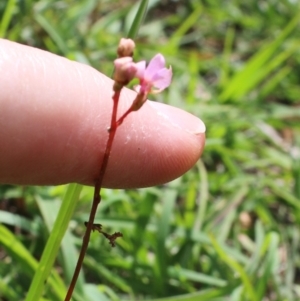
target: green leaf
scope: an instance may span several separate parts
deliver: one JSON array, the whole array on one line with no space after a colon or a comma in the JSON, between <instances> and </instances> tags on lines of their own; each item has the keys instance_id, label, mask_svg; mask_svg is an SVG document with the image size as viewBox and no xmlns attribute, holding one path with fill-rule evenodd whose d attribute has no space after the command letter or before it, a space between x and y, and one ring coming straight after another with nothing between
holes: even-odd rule
<instances>
[{"instance_id":1,"label":"green leaf","mask_svg":"<svg viewBox=\"0 0 300 301\"><path fill-rule=\"evenodd\" d=\"M148 4L148 0L141 0L140 4L134 19L130 29L128 33L127 37L131 39L135 39L138 33L138 31L146 15L147 11Z\"/></svg>"},{"instance_id":2,"label":"green leaf","mask_svg":"<svg viewBox=\"0 0 300 301\"><path fill-rule=\"evenodd\" d=\"M15 0L11 0L7 1L5 10L3 15L1 19L0 26L0 38L4 38L6 35L6 33L12 18L16 7L17 1Z\"/></svg>"},{"instance_id":3,"label":"green leaf","mask_svg":"<svg viewBox=\"0 0 300 301\"><path fill-rule=\"evenodd\" d=\"M26 297L25 301L35 301L39 300L43 293L46 281L51 271L59 249L64 235L67 229L77 203L82 186L77 184L69 184L60 209L49 238L46 245L42 256L36 271L28 293ZM65 293L65 289L60 292L64 295Z\"/></svg>"}]
</instances>

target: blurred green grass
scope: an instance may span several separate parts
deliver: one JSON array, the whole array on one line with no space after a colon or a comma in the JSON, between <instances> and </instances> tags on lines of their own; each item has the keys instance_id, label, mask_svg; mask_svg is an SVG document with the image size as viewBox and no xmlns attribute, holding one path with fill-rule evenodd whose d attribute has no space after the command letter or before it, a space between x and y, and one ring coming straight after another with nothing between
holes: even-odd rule
<instances>
[{"instance_id":1,"label":"blurred green grass","mask_svg":"<svg viewBox=\"0 0 300 301\"><path fill-rule=\"evenodd\" d=\"M123 231L124 237L113 250L100 235L93 235L85 263L84 273L76 290L75 300L215 300L258 300L300 300L299 280L300 166L299 51L299 3L290 1L228 1L170 0L166 1L150 1L149 12L136 40L137 46L136 59L151 58L156 52L163 52L175 72L172 87L155 99L184 109L202 118L207 125L207 143L202 159L190 172L169 184L140 190L104 190L102 203L96 219L112 231ZM77 1L25 0L0 2L0 35L4 38L47 50L94 67L110 76L117 43L128 32L137 8L137 1L109 1L83 0ZM54 219L44 214L48 204L57 212L67 187L17 187L2 185L0 189L1 204L0 217L0 300L23 300L48 237ZM76 262L76 250L79 248L92 197L92 189L85 187L82 192L65 241L55 265L56 271L46 285L44 300L61 300ZM72 251L75 256L65 256Z\"/></svg>"}]
</instances>

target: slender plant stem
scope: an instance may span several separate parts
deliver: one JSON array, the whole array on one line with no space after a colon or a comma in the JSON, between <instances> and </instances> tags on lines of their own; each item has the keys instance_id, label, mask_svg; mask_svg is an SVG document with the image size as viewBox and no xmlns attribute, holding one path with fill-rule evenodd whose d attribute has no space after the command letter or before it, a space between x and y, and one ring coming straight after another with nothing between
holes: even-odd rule
<instances>
[{"instance_id":1,"label":"slender plant stem","mask_svg":"<svg viewBox=\"0 0 300 301\"><path fill-rule=\"evenodd\" d=\"M119 91L115 91L113 97L113 109L111 119L111 125L110 123L108 142L107 140L106 148L101 164L97 178L95 180L95 185L93 201L92 206L90 213L89 219L86 225L86 230L83 239L83 241L79 256L72 279L66 296L64 301L70 301L78 278L89 243L91 232L93 229L94 221L98 206L101 201L101 197L100 192L102 185L103 179L105 174L109 159L113 143L117 128L124 120L127 115L133 111L131 106L117 121L117 112L119 100L121 89ZM132 25L128 37L133 39L136 35L142 21L145 16L147 10L148 4L148 0L142 0L133 24ZM119 233L115 233L116 235L121 234Z\"/></svg>"},{"instance_id":2,"label":"slender plant stem","mask_svg":"<svg viewBox=\"0 0 300 301\"><path fill-rule=\"evenodd\" d=\"M124 120L127 116L128 115L132 112L132 107L130 107L116 122L117 126L121 125Z\"/></svg>"},{"instance_id":3,"label":"slender plant stem","mask_svg":"<svg viewBox=\"0 0 300 301\"><path fill-rule=\"evenodd\" d=\"M117 122L117 110L119 101L120 91L114 92L113 99L113 109L111 119L111 125L110 123L108 142L107 140L106 148L101 164L98 175L95 181L95 185L93 201L92 206L90 213L89 219L86 225L86 230L83 239L83 241L79 256L73 276L66 296L64 301L70 301L78 278L89 243L90 237L94 222L97 208L101 200L100 190L101 190L103 180L108 163L114 139L118 125Z\"/></svg>"}]
</instances>

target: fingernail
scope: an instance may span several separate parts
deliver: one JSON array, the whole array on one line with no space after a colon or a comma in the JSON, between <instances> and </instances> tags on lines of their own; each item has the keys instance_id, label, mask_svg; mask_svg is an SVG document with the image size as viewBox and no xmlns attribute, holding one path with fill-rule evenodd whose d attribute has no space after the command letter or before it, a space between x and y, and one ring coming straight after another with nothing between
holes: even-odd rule
<instances>
[{"instance_id":1,"label":"fingernail","mask_svg":"<svg viewBox=\"0 0 300 301\"><path fill-rule=\"evenodd\" d=\"M162 118L163 118L175 127L185 131L189 133L197 135L198 134L205 133L206 128L205 125L202 120L195 116L189 113L178 108L173 107L171 106L156 102L151 101L147 101L156 111L158 115Z\"/></svg>"}]
</instances>

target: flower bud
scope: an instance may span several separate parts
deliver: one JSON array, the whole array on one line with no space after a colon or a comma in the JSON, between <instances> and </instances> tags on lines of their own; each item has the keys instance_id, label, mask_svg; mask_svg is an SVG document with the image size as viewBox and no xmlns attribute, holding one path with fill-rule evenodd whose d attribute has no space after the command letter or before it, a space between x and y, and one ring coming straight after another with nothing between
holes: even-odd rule
<instances>
[{"instance_id":1,"label":"flower bud","mask_svg":"<svg viewBox=\"0 0 300 301\"><path fill-rule=\"evenodd\" d=\"M126 85L135 77L137 70L136 64L133 62L131 57L121 57L123 58L119 58L114 61L115 68L114 77L115 83L114 87L119 90L124 86Z\"/></svg>"},{"instance_id":2,"label":"flower bud","mask_svg":"<svg viewBox=\"0 0 300 301\"><path fill-rule=\"evenodd\" d=\"M133 40L129 39L121 38L117 49L117 53L119 58L124 57L132 57L134 52L135 44Z\"/></svg>"}]
</instances>

